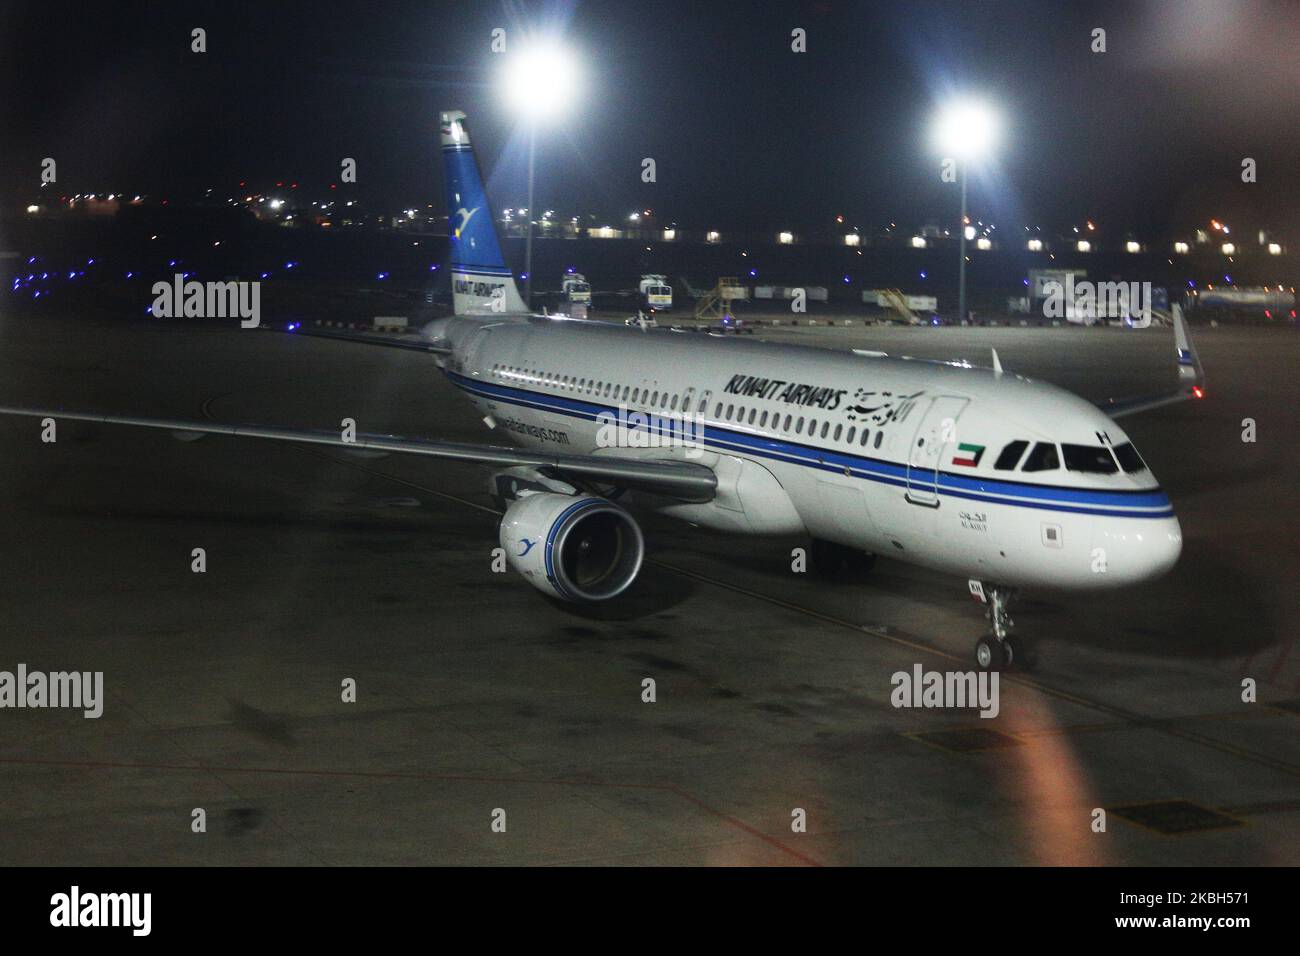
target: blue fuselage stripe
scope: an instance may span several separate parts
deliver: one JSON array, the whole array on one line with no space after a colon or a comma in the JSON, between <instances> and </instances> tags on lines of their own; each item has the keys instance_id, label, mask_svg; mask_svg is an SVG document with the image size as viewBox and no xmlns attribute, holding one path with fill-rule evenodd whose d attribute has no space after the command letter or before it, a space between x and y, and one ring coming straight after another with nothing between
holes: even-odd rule
<instances>
[{"instance_id":1,"label":"blue fuselage stripe","mask_svg":"<svg viewBox=\"0 0 1300 956\"><path fill-rule=\"evenodd\" d=\"M1000 504L1074 513L1141 518L1162 518L1174 515L1167 496L1158 489L1135 491L1113 491L1067 488L971 477L939 471L938 490L942 495ZM842 473L847 467L852 475L879 483L922 491L935 491L935 470L912 468L910 476L905 465L745 433L706 423L702 444L730 452L739 452L819 470ZM612 406L588 402L477 380L449 371L448 376L456 386L472 394L525 407L594 422L601 416L617 416L619 410ZM665 416L658 427L652 422L647 430L669 436L675 428ZM654 418L655 411L641 413Z\"/></svg>"}]
</instances>

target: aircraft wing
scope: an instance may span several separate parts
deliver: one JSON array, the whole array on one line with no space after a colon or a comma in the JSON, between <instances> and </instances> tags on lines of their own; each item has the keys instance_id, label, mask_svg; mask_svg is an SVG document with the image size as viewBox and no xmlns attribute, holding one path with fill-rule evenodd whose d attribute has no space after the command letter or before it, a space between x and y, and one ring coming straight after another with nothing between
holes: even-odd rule
<instances>
[{"instance_id":1,"label":"aircraft wing","mask_svg":"<svg viewBox=\"0 0 1300 956\"><path fill-rule=\"evenodd\" d=\"M403 337L364 332L332 330L327 328L306 326L294 323L283 329L272 329L297 336L325 338L355 343L416 351L441 355L450 353L450 347L445 341L434 338L428 326L419 335Z\"/></svg>"},{"instance_id":2,"label":"aircraft wing","mask_svg":"<svg viewBox=\"0 0 1300 956\"><path fill-rule=\"evenodd\" d=\"M1121 399L1109 399L1096 404L1112 418L1116 418L1190 399L1203 397L1205 381L1204 371L1186 326L1181 307L1174 303L1172 309L1178 370L1179 388L1172 392Z\"/></svg>"},{"instance_id":3,"label":"aircraft wing","mask_svg":"<svg viewBox=\"0 0 1300 956\"><path fill-rule=\"evenodd\" d=\"M182 438L211 434L333 446L348 451L360 450L413 455L505 467L529 465L559 477L593 481L666 495L688 501L707 501L713 498L718 480L710 468L695 462L635 459L600 455L548 453L508 447L407 438L399 436L358 434L353 441L345 441L339 432L153 418L7 406L0 406L0 414L169 430Z\"/></svg>"}]
</instances>

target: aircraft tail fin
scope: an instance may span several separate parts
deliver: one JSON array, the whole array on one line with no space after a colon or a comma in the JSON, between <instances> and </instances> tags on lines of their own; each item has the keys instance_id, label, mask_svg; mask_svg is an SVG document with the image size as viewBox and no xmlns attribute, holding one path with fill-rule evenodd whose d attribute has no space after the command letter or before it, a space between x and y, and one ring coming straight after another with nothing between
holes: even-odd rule
<instances>
[{"instance_id":1,"label":"aircraft tail fin","mask_svg":"<svg viewBox=\"0 0 1300 956\"><path fill-rule=\"evenodd\" d=\"M450 252L454 309L456 315L520 314L528 312L510 270L505 263L492 209L488 201L465 121L465 114L459 110L440 113L441 146L449 222Z\"/></svg>"}]
</instances>

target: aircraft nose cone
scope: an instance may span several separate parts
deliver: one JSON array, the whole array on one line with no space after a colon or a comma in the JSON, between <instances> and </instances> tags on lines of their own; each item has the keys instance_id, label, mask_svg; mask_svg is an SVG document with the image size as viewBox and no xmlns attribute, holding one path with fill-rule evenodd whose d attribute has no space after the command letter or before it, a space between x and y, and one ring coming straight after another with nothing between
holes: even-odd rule
<instances>
[{"instance_id":1,"label":"aircraft nose cone","mask_svg":"<svg viewBox=\"0 0 1300 956\"><path fill-rule=\"evenodd\" d=\"M1104 551L1103 558L1108 566L1107 570L1127 583L1139 583L1157 578L1167 573L1176 565L1182 550L1182 532L1178 519L1174 516L1148 521L1127 521L1107 532L1097 544Z\"/></svg>"}]
</instances>

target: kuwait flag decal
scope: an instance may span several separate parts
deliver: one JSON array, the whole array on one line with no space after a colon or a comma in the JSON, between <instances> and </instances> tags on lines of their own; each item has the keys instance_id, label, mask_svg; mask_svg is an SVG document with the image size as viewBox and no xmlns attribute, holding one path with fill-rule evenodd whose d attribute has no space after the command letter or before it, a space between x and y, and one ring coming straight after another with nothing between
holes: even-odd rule
<instances>
[{"instance_id":1,"label":"kuwait flag decal","mask_svg":"<svg viewBox=\"0 0 1300 956\"><path fill-rule=\"evenodd\" d=\"M953 465L958 466L977 467L986 446L962 443L958 445L958 449L952 460Z\"/></svg>"}]
</instances>

